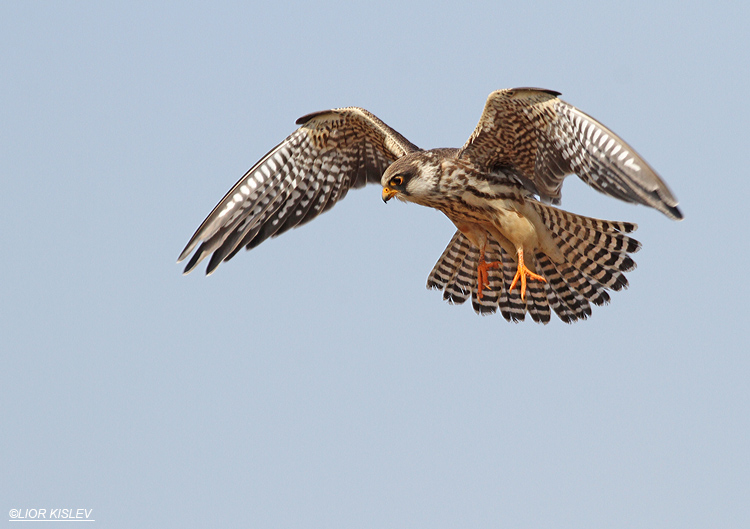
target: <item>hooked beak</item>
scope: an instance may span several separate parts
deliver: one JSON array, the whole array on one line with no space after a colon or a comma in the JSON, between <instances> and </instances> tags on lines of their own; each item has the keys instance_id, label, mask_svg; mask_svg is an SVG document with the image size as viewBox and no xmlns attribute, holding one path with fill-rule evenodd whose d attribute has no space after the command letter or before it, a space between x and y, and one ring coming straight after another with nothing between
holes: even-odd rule
<instances>
[{"instance_id":1,"label":"hooked beak","mask_svg":"<svg viewBox=\"0 0 750 529\"><path fill-rule=\"evenodd\" d=\"M385 203L386 203L397 194L399 192L388 187L384 187L382 193L382 198Z\"/></svg>"}]
</instances>

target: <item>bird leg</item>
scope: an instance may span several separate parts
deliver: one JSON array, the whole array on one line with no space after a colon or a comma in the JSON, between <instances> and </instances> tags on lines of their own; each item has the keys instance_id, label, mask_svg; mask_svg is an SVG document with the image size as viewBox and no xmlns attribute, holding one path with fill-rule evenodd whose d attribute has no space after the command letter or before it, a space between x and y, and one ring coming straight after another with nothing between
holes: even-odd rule
<instances>
[{"instance_id":1,"label":"bird leg","mask_svg":"<svg viewBox=\"0 0 750 529\"><path fill-rule=\"evenodd\" d=\"M488 273L488 269L493 268L498 268L502 263L498 261L488 262L484 261L486 243L480 247L480 256L477 270L478 274L478 280L477 297L480 301L483 297L483 289L485 286L489 288Z\"/></svg>"},{"instance_id":2,"label":"bird leg","mask_svg":"<svg viewBox=\"0 0 750 529\"><path fill-rule=\"evenodd\" d=\"M517 271L509 289L509 294L513 289L520 278L521 299L525 301L526 285L527 276L531 280L538 280L543 282L547 282L545 278L532 272L525 266L523 256L523 248L518 248L517 252L518 262Z\"/></svg>"}]
</instances>

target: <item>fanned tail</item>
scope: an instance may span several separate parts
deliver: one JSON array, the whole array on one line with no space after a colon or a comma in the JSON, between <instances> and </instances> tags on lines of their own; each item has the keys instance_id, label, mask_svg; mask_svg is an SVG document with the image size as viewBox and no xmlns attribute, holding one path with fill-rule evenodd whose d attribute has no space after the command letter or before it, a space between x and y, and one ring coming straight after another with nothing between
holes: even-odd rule
<instances>
[{"instance_id":1,"label":"fanned tail","mask_svg":"<svg viewBox=\"0 0 750 529\"><path fill-rule=\"evenodd\" d=\"M566 323L588 318L592 312L591 305L605 305L611 300L607 289L618 291L628 286L624 273L635 269L635 261L627 254L637 252L641 243L626 234L635 231L637 226L632 223L601 220L580 216L536 202L531 202L564 258L563 262L558 262L538 248L535 254L525 254L526 263L547 281L529 281L525 301L521 299L519 289L508 292L517 267L516 260L494 240L490 240L485 251L485 261L500 261L501 267L488 269L488 284L484 289L481 301L477 295L478 278L477 269L480 252L460 231L456 232L428 277L427 288L444 290L444 299L454 304L462 304L471 297L474 310L483 315L494 313L499 309L505 320L516 322L523 321L527 312L535 322L548 323L552 310Z\"/></svg>"}]
</instances>

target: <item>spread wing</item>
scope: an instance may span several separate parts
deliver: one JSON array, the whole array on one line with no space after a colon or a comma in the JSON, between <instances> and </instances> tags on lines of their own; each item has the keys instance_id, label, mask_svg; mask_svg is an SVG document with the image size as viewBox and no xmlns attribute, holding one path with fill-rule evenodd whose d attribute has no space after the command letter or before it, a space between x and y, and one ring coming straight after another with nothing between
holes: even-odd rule
<instances>
[{"instance_id":1,"label":"spread wing","mask_svg":"<svg viewBox=\"0 0 750 529\"><path fill-rule=\"evenodd\" d=\"M184 269L189 274L207 255L212 254L205 272L211 274L221 262L231 259L242 247L253 248L269 237L278 235L289 229L305 223L328 209L345 196L349 189L361 187L370 182L379 183L383 172L394 160L418 148L372 114L361 108L351 107L317 112L296 120L300 127L261 159L234 185L203 222L180 255L178 261L182 261L198 247Z\"/></svg>"},{"instance_id":2,"label":"spread wing","mask_svg":"<svg viewBox=\"0 0 750 529\"><path fill-rule=\"evenodd\" d=\"M510 169L543 198L559 203L561 187L565 176L575 173L585 182L597 190L620 199L653 207L674 219L682 218L676 199L655 171L624 141L598 121L558 98L559 92L530 88L517 88L494 91L488 98L478 125L458 154L491 171L498 169Z\"/></svg>"}]
</instances>

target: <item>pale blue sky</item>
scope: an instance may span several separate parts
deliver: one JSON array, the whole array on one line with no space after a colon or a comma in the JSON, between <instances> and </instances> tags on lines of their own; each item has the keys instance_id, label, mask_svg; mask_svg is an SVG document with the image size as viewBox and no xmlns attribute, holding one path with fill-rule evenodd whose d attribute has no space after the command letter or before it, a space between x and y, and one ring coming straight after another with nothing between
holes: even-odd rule
<instances>
[{"instance_id":1,"label":"pale blue sky","mask_svg":"<svg viewBox=\"0 0 750 529\"><path fill-rule=\"evenodd\" d=\"M750 359L746 326L750 244L746 225L750 8L744 2L514 3L312 2L293 4L51 2L3 2L0 8L0 171L1 176L0 344L0 506L5 517L12 508L92 508L96 527L523 527L546 528L750 527ZM441 214L414 205L382 203L377 186L354 192L318 220L237 256L211 276L183 276L175 258L206 214L248 167L295 128L295 118L312 111L351 104L367 108L421 147L461 146L471 132L490 91L513 86L547 87L616 131L658 170L680 200L686 219L677 223L650 209L616 202L570 179L564 187L563 207L579 214L637 222L642 246L628 289L579 324L508 324L501 316L479 317L467 306L450 306L423 285L454 230Z\"/></svg>"}]
</instances>

